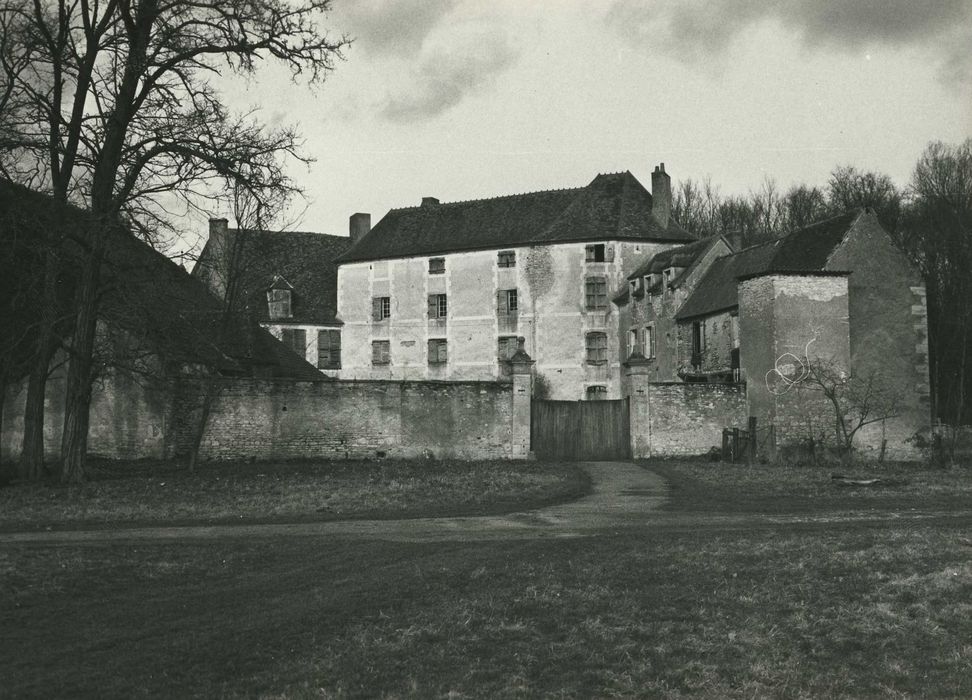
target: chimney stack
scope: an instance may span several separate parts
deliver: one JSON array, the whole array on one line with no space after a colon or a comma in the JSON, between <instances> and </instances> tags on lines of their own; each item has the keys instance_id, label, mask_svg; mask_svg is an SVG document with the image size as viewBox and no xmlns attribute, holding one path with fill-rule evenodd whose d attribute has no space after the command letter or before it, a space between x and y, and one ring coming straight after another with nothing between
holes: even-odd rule
<instances>
[{"instance_id":1,"label":"chimney stack","mask_svg":"<svg viewBox=\"0 0 972 700\"><path fill-rule=\"evenodd\" d=\"M652 174L652 213L654 216L663 227L667 228L671 216L672 198L670 177L665 171L664 162L656 166Z\"/></svg>"},{"instance_id":2,"label":"chimney stack","mask_svg":"<svg viewBox=\"0 0 972 700\"><path fill-rule=\"evenodd\" d=\"M422 207L429 207L438 205L440 203L438 199L434 197L422 197Z\"/></svg>"},{"instance_id":3,"label":"chimney stack","mask_svg":"<svg viewBox=\"0 0 972 700\"><path fill-rule=\"evenodd\" d=\"M350 216L349 223L349 233L353 245L355 244L371 230L371 217L370 213L355 213Z\"/></svg>"},{"instance_id":4,"label":"chimney stack","mask_svg":"<svg viewBox=\"0 0 972 700\"><path fill-rule=\"evenodd\" d=\"M224 218L209 218L209 237L206 246L209 252L205 266L201 269L199 260L196 265L211 290L220 298L224 298L227 288L227 278L229 266L228 220Z\"/></svg>"}]
</instances>

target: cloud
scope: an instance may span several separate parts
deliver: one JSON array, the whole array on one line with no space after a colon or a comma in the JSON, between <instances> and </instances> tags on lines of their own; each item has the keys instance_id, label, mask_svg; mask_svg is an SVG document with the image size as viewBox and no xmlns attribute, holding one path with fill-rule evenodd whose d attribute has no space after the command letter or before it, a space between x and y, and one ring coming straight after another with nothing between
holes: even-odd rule
<instances>
[{"instance_id":1,"label":"cloud","mask_svg":"<svg viewBox=\"0 0 972 700\"><path fill-rule=\"evenodd\" d=\"M354 46L374 55L388 55L403 56L410 52L417 54L426 38L455 7L458 0L349 0L340 10L340 14L348 24L350 34L356 39Z\"/></svg>"},{"instance_id":2,"label":"cloud","mask_svg":"<svg viewBox=\"0 0 972 700\"><path fill-rule=\"evenodd\" d=\"M456 22L427 38L419 61L384 99L377 109L382 116L393 121L413 121L438 115L460 103L464 98L491 85L496 77L514 64L520 54L509 34L495 18L477 17L465 22Z\"/></svg>"},{"instance_id":3,"label":"cloud","mask_svg":"<svg viewBox=\"0 0 972 700\"><path fill-rule=\"evenodd\" d=\"M798 32L807 46L814 48L832 47L845 50L855 50L874 45L898 47L926 46L940 52L943 76L951 80L969 74L970 62L969 42L972 23L972 0L936 0L930 3L911 0L678 0L667 3L647 3L642 0L615 0L606 15L608 25L631 43L648 48L659 47L683 62L692 63L721 57L739 33L758 22L770 19Z\"/></svg>"}]
</instances>

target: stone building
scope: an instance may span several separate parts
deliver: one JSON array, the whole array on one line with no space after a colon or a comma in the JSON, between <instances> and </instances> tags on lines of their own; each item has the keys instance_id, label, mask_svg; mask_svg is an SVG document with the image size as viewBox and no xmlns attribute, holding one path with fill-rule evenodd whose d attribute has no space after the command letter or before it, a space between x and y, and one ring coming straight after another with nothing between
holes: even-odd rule
<instances>
[{"instance_id":1,"label":"stone building","mask_svg":"<svg viewBox=\"0 0 972 700\"><path fill-rule=\"evenodd\" d=\"M210 219L208 239L191 274L206 283L214 293L232 308L245 311L272 334L327 376L336 376L342 365L341 322L336 318L337 302L337 266L334 259L350 247L352 238L309 232L284 232L230 228L226 219Z\"/></svg>"},{"instance_id":2,"label":"stone building","mask_svg":"<svg viewBox=\"0 0 972 700\"><path fill-rule=\"evenodd\" d=\"M629 277L629 289L616 298L628 356L643 365L638 376L656 382L745 382L746 414L775 427L780 444L833 435L834 409L811 385L825 373L825 381L839 382L845 376L869 387L872 412L893 406L892 417L863 428L856 444L902 457L915 453L905 440L930 426L930 413L925 292L919 273L895 246L872 210L853 211L804 228L782 238L732 253L722 239L708 239L656 255Z\"/></svg>"},{"instance_id":3,"label":"stone building","mask_svg":"<svg viewBox=\"0 0 972 700\"><path fill-rule=\"evenodd\" d=\"M585 187L448 203L428 197L418 206L390 210L370 231L360 230L352 247L339 257L337 315L343 324L341 379L378 379L503 380L518 337L525 337L525 350L534 360L538 393L554 399L619 398L622 355L618 346L619 320L611 295L647 257L695 239L672 219L670 179L662 164L654 170L650 194L630 172L598 175Z\"/></svg>"}]
</instances>

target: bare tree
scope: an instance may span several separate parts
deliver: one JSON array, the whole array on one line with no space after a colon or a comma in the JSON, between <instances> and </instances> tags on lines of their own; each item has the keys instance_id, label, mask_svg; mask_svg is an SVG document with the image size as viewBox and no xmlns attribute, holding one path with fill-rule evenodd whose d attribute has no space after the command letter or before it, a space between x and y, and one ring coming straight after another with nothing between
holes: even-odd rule
<instances>
[{"instance_id":1,"label":"bare tree","mask_svg":"<svg viewBox=\"0 0 972 700\"><path fill-rule=\"evenodd\" d=\"M874 209L880 219L893 234L896 230L901 213L903 194L889 177L883 174L859 170L852 166L839 166L832 171L827 192L829 207L834 214L853 209L868 207Z\"/></svg>"},{"instance_id":2,"label":"bare tree","mask_svg":"<svg viewBox=\"0 0 972 700\"><path fill-rule=\"evenodd\" d=\"M7 0L0 8L2 26L23 27L5 51L15 69L5 71L11 95L5 117L10 137L5 142L7 175L51 192L56 206L73 200L91 211L78 287L76 320L70 336L66 407L61 454L63 480L83 479L100 272L109 230L133 227L146 236L173 225L164 202L176 197L193 208L229 183L259 198L271 193L297 191L284 171L284 158L299 158L300 140L293 129L267 130L250 115L231 115L208 79L225 71L250 74L263 59L274 59L288 67L293 77L316 83L325 77L348 40L331 38L319 27L331 0L109 0L93 3L86 0ZM43 376L50 359L39 354L31 378ZM43 382L32 383L29 393L43 396ZM26 419L42 425L44 415L33 412ZM36 460L39 455L25 444L25 458Z\"/></svg>"},{"instance_id":3,"label":"bare tree","mask_svg":"<svg viewBox=\"0 0 972 700\"><path fill-rule=\"evenodd\" d=\"M936 142L929 144L916 166L912 179L909 206L905 214L899 237L900 242L921 270L928 289L930 358L935 416L955 427L972 419L967 403L972 379L969 364L972 335L972 195L972 138L957 146Z\"/></svg>"}]
</instances>

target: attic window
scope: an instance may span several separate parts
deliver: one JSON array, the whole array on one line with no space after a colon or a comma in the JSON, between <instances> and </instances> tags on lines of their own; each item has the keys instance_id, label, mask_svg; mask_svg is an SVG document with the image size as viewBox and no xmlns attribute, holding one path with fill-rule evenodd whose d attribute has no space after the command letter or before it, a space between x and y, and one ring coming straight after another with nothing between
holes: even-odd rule
<instances>
[{"instance_id":1,"label":"attic window","mask_svg":"<svg viewBox=\"0 0 972 700\"><path fill-rule=\"evenodd\" d=\"M498 267L503 268L508 268L515 267L515 251L500 251L498 254Z\"/></svg>"},{"instance_id":2,"label":"attic window","mask_svg":"<svg viewBox=\"0 0 972 700\"><path fill-rule=\"evenodd\" d=\"M292 314L291 298L292 292L286 289L271 289L267 291L269 319L273 320L291 318Z\"/></svg>"},{"instance_id":3,"label":"attic window","mask_svg":"<svg viewBox=\"0 0 972 700\"><path fill-rule=\"evenodd\" d=\"M445 274L445 258L429 258L429 274Z\"/></svg>"},{"instance_id":4,"label":"attic window","mask_svg":"<svg viewBox=\"0 0 972 700\"><path fill-rule=\"evenodd\" d=\"M590 263L595 262L612 262L614 258L614 246L602 244L592 244L585 247L586 255L586 262Z\"/></svg>"}]
</instances>

